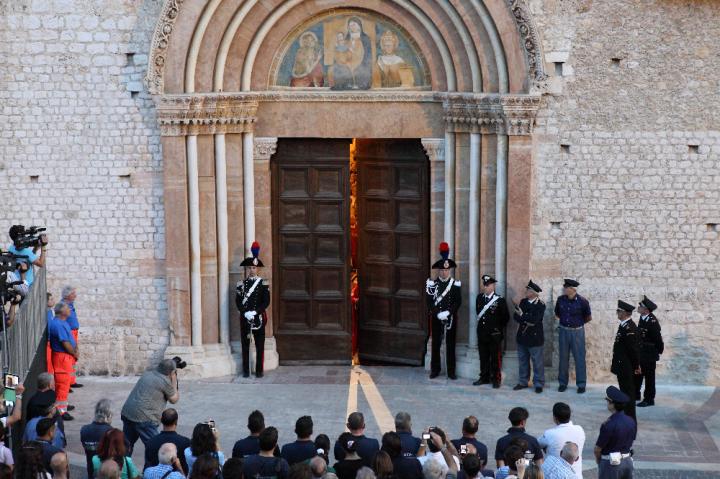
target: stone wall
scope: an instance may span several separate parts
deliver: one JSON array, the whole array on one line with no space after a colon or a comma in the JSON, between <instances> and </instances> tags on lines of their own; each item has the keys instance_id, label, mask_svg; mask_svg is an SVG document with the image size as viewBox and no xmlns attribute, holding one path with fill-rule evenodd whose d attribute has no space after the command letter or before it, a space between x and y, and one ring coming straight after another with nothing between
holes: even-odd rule
<instances>
[{"instance_id":1,"label":"stone wall","mask_svg":"<svg viewBox=\"0 0 720 479\"><path fill-rule=\"evenodd\" d=\"M617 321L615 312L617 298L635 303L644 293L656 301L667 349L657 370L661 381L720 384L720 371L712 366L720 360L720 326L713 312L718 310L720 239L717 225L720 221L720 88L717 75L720 59L711 53L720 32L720 5L712 1L674 2L646 1L547 1L530 2L544 45L553 96L546 97L546 107L540 114L536 136L532 274L549 291L548 300L561 294L562 277L578 277L582 284L579 291L591 300L594 320L588 327L588 366L592 380L610 380L610 358Z\"/></svg>"},{"instance_id":2,"label":"stone wall","mask_svg":"<svg viewBox=\"0 0 720 479\"><path fill-rule=\"evenodd\" d=\"M78 287L77 309L81 323L81 368L84 372L120 374L138 372L160 357L168 340L163 263L164 243L160 141L152 99L142 90L150 40L162 1L68 0L1 0L0 5L0 100L4 126L0 135L0 186L6 206L0 216L1 236L14 223L47 225L50 238L47 266L50 290L58 297L63 284L70 283Z\"/></svg>"}]
</instances>

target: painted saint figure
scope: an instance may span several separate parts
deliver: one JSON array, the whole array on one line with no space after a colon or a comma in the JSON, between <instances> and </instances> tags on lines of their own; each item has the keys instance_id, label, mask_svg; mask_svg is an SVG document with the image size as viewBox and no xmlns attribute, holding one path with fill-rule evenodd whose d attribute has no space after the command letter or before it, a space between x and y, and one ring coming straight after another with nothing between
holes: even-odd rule
<instances>
[{"instance_id":1,"label":"painted saint figure","mask_svg":"<svg viewBox=\"0 0 720 479\"><path fill-rule=\"evenodd\" d=\"M317 37L313 32L307 31L300 36L299 41L300 46L296 54L290 82L290 87L320 87L324 86L324 75L323 66L321 62L322 56L322 51Z\"/></svg>"},{"instance_id":2,"label":"painted saint figure","mask_svg":"<svg viewBox=\"0 0 720 479\"><path fill-rule=\"evenodd\" d=\"M399 41L398 37L391 30L386 30L380 38L380 43L381 53L378 57L377 64L380 70L381 76L381 86L385 88L400 87L402 84L401 69L407 67L405 60L396 54Z\"/></svg>"},{"instance_id":3,"label":"painted saint figure","mask_svg":"<svg viewBox=\"0 0 720 479\"><path fill-rule=\"evenodd\" d=\"M363 30L362 22L359 17L351 17L347 23L347 31L345 35L345 41L343 45L336 45L336 53L340 50L343 54L339 57L335 57L333 68L334 83L331 89L338 90L348 90L353 89L366 90L370 89L372 82L372 48L370 38Z\"/></svg>"}]
</instances>

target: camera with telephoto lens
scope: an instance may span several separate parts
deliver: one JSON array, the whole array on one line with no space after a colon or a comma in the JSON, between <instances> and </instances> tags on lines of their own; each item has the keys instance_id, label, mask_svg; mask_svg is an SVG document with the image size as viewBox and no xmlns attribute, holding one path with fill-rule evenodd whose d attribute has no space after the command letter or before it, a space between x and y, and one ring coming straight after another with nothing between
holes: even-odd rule
<instances>
[{"instance_id":1,"label":"camera with telephoto lens","mask_svg":"<svg viewBox=\"0 0 720 479\"><path fill-rule=\"evenodd\" d=\"M0 294L5 300L15 304L20 304L24 298L27 291L27 287L23 288L23 282L21 279L21 273L27 271L28 265L22 260L27 258L27 256L13 254L13 253L0 251Z\"/></svg>"},{"instance_id":2,"label":"camera with telephoto lens","mask_svg":"<svg viewBox=\"0 0 720 479\"><path fill-rule=\"evenodd\" d=\"M183 369L187 367L187 363L180 358L179 356L176 356L171 359L175 362L175 364L177 369Z\"/></svg>"},{"instance_id":3,"label":"camera with telephoto lens","mask_svg":"<svg viewBox=\"0 0 720 479\"><path fill-rule=\"evenodd\" d=\"M47 230L45 227L33 226L26 228L22 225L14 225L10 231L11 238L16 249L41 247L47 244L47 239L42 232Z\"/></svg>"}]
</instances>

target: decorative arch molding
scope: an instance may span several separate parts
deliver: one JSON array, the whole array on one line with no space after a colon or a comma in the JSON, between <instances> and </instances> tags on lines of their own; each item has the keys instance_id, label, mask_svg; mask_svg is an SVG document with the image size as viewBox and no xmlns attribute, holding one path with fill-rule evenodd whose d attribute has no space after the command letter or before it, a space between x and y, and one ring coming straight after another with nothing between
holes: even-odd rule
<instances>
[{"instance_id":1,"label":"decorative arch molding","mask_svg":"<svg viewBox=\"0 0 720 479\"><path fill-rule=\"evenodd\" d=\"M153 36L150 48L148 70L145 80L149 92L154 95L164 94L164 77L167 60L168 48L176 22L186 1L187 0L165 0ZM521 44L525 53L528 70L528 75L531 82L531 92L545 92L547 76L544 70L544 63L542 59L542 50L540 38L525 0L505 0L506 4L517 27L518 32L521 38Z\"/></svg>"},{"instance_id":2,"label":"decorative arch molding","mask_svg":"<svg viewBox=\"0 0 720 479\"><path fill-rule=\"evenodd\" d=\"M522 39L522 44L526 54L526 59L528 66L528 72L532 85L531 90L539 92L544 92L547 87L547 81L548 77L544 70L544 63L542 53L542 49L539 35L532 19L529 9L524 0L507 0L508 7L512 13L520 35Z\"/></svg>"}]
</instances>

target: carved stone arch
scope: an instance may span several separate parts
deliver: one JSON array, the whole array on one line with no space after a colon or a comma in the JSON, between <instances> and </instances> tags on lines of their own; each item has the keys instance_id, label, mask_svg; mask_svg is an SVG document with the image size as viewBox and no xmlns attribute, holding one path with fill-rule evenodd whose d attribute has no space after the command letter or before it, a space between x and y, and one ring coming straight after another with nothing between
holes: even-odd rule
<instances>
[{"instance_id":1,"label":"carved stone arch","mask_svg":"<svg viewBox=\"0 0 720 479\"><path fill-rule=\"evenodd\" d=\"M526 54L526 59L528 67L528 75L531 82L531 91L544 92L547 86L547 75L544 68L544 62L542 52L542 48L539 35L525 0L506 0L512 14L514 18L522 41L522 45Z\"/></svg>"},{"instance_id":2,"label":"carved stone arch","mask_svg":"<svg viewBox=\"0 0 720 479\"><path fill-rule=\"evenodd\" d=\"M164 4L157 22L150 49L149 56L148 70L145 80L149 92L156 95L165 93L164 84L164 76L167 63L168 46L171 40L176 22L187 0L164 0ZM544 91L547 78L544 68L540 38L525 0L497 0L504 2L515 22L520 39L520 43L525 54L531 91L540 92Z\"/></svg>"}]
</instances>

